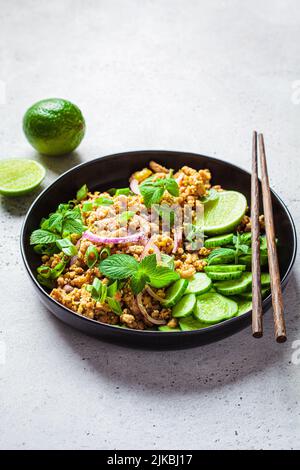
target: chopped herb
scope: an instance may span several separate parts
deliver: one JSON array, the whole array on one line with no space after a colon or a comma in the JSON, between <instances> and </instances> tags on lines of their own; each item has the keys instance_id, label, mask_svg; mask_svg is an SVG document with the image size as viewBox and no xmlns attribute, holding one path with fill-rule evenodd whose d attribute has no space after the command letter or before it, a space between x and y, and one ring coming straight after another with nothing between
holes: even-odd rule
<instances>
[{"instance_id":1,"label":"chopped herb","mask_svg":"<svg viewBox=\"0 0 300 470\"><path fill-rule=\"evenodd\" d=\"M171 177L168 177L163 179L159 179L154 182L151 176L143 182L140 186L140 190L144 200L145 205L149 208L154 204L159 204L166 190L173 196L179 196L179 188L177 183L175 179Z\"/></svg>"},{"instance_id":2,"label":"chopped herb","mask_svg":"<svg viewBox=\"0 0 300 470\"><path fill-rule=\"evenodd\" d=\"M107 295L112 298L114 298L114 297L118 290L118 282L117 280L115 281L111 284L108 286L107 291Z\"/></svg>"},{"instance_id":3,"label":"chopped herb","mask_svg":"<svg viewBox=\"0 0 300 470\"><path fill-rule=\"evenodd\" d=\"M124 195L128 196L131 192L130 188L126 187L127 188L120 188L115 191L115 196Z\"/></svg>"},{"instance_id":4,"label":"chopped herb","mask_svg":"<svg viewBox=\"0 0 300 470\"><path fill-rule=\"evenodd\" d=\"M114 313L120 316L123 313L122 308L120 302L113 298L107 297L107 299L106 299L109 306Z\"/></svg>"},{"instance_id":5,"label":"chopped herb","mask_svg":"<svg viewBox=\"0 0 300 470\"><path fill-rule=\"evenodd\" d=\"M123 224L129 221L135 214L135 212L131 211L125 211L118 216L118 220L120 224Z\"/></svg>"},{"instance_id":6,"label":"chopped herb","mask_svg":"<svg viewBox=\"0 0 300 470\"><path fill-rule=\"evenodd\" d=\"M102 248L99 254L100 261L101 260L106 259L107 257L111 255L111 251L109 247L104 247L106 248Z\"/></svg>"},{"instance_id":7,"label":"chopped herb","mask_svg":"<svg viewBox=\"0 0 300 470\"><path fill-rule=\"evenodd\" d=\"M57 234L42 229L38 229L33 232L32 233L30 237L30 244L32 245L39 244L47 244L56 242L56 240L60 238Z\"/></svg>"},{"instance_id":8,"label":"chopped herb","mask_svg":"<svg viewBox=\"0 0 300 470\"><path fill-rule=\"evenodd\" d=\"M97 263L99 255L98 251L94 245L90 245L87 249L85 255L86 263L89 268L91 268Z\"/></svg>"},{"instance_id":9,"label":"chopped herb","mask_svg":"<svg viewBox=\"0 0 300 470\"><path fill-rule=\"evenodd\" d=\"M85 184L77 191L76 196L77 201L80 201L86 198L88 193L88 188L86 184Z\"/></svg>"},{"instance_id":10,"label":"chopped herb","mask_svg":"<svg viewBox=\"0 0 300 470\"><path fill-rule=\"evenodd\" d=\"M107 286L103 283L96 277L95 277L93 281L92 285L88 285L86 286L86 290L91 293L92 298L97 301L101 303L104 303L106 299L107 293Z\"/></svg>"},{"instance_id":11,"label":"chopped herb","mask_svg":"<svg viewBox=\"0 0 300 470\"><path fill-rule=\"evenodd\" d=\"M107 205L113 205L114 203L115 202L111 199L104 196L100 196L100 197L94 200L95 204L99 206L104 205L104 206Z\"/></svg>"},{"instance_id":12,"label":"chopped herb","mask_svg":"<svg viewBox=\"0 0 300 470\"><path fill-rule=\"evenodd\" d=\"M93 206L92 202L84 202L82 206L82 212L89 212L93 210Z\"/></svg>"},{"instance_id":13,"label":"chopped herb","mask_svg":"<svg viewBox=\"0 0 300 470\"><path fill-rule=\"evenodd\" d=\"M130 278L131 287L134 293L136 294L142 291L146 283L158 288L166 287L168 285L179 278L179 275L172 269L167 266L158 266L155 254L147 256L138 264L134 257L124 254L117 254L109 257L100 263L100 271L106 276L111 279L126 279Z\"/></svg>"},{"instance_id":14,"label":"chopped herb","mask_svg":"<svg viewBox=\"0 0 300 470\"><path fill-rule=\"evenodd\" d=\"M77 253L77 249L75 245L67 238L63 239L56 240L56 244L59 249L66 255L70 257L75 256Z\"/></svg>"}]
</instances>

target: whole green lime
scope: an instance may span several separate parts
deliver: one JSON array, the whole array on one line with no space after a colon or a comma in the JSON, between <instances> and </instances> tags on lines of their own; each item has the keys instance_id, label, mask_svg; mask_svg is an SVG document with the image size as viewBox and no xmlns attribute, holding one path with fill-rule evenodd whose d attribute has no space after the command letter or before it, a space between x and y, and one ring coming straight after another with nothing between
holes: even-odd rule
<instances>
[{"instance_id":1,"label":"whole green lime","mask_svg":"<svg viewBox=\"0 0 300 470\"><path fill-rule=\"evenodd\" d=\"M52 156L59 156L70 152L77 148L84 136L85 132L85 120L79 108L74 104L67 100L55 98L50 98L38 102L32 105L26 112L23 119L23 129L26 136L31 145L40 153Z\"/></svg>"}]
</instances>

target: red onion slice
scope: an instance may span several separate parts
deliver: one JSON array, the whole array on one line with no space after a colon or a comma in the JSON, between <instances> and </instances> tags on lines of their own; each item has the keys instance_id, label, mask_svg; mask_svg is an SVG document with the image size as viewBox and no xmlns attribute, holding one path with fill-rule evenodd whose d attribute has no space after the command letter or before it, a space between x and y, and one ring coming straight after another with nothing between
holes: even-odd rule
<instances>
[{"instance_id":1,"label":"red onion slice","mask_svg":"<svg viewBox=\"0 0 300 470\"><path fill-rule=\"evenodd\" d=\"M76 263L76 262L78 258L78 256L76 255L72 257L71 256L70 262L70 266L71 266Z\"/></svg>"},{"instance_id":2,"label":"red onion slice","mask_svg":"<svg viewBox=\"0 0 300 470\"><path fill-rule=\"evenodd\" d=\"M183 179L184 175L183 173L179 173L181 174L176 178L175 177L175 181L177 182L178 185L182 179Z\"/></svg>"},{"instance_id":3,"label":"red onion slice","mask_svg":"<svg viewBox=\"0 0 300 470\"><path fill-rule=\"evenodd\" d=\"M89 231L87 231L83 233L82 237L87 239L95 243L109 244L110 243L114 244L125 243L137 242L138 241L145 238L145 233L142 231L139 232L134 234L122 237L114 237L110 238L110 237L99 236Z\"/></svg>"},{"instance_id":4,"label":"red onion slice","mask_svg":"<svg viewBox=\"0 0 300 470\"><path fill-rule=\"evenodd\" d=\"M162 325L166 324L166 321L164 320L160 320L152 318L148 313L146 309L143 304L142 299L142 293L139 293L136 298L137 302L137 304L141 313L144 317L146 319L151 323L157 325Z\"/></svg>"},{"instance_id":5,"label":"red onion slice","mask_svg":"<svg viewBox=\"0 0 300 470\"><path fill-rule=\"evenodd\" d=\"M160 302L161 304L165 299L162 297L161 297L155 293L149 285L147 285L146 284L145 289L148 293L150 295L156 300Z\"/></svg>"},{"instance_id":6,"label":"red onion slice","mask_svg":"<svg viewBox=\"0 0 300 470\"><path fill-rule=\"evenodd\" d=\"M133 193L137 195L138 195L142 194L140 192L139 185L138 181L134 178L132 178L132 180L130 182L130 188Z\"/></svg>"}]
</instances>

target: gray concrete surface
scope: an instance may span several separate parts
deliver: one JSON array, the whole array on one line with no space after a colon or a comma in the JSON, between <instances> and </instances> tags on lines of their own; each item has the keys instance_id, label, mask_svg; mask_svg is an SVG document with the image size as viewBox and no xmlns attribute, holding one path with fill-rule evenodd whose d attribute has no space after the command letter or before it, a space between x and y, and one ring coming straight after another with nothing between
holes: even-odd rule
<instances>
[{"instance_id":1,"label":"gray concrete surface","mask_svg":"<svg viewBox=\"0 0 300 470\"><path fill-rule=\"evenodd\" d=\"M220 157L249 169L251 133L254 128L265 132L272 186L287 203L299 227L300 68L299 64L300 22L299 2L290 0L229 1L165 0L94 0L34 1L0 0L0 56L1 62L0 157L36 158L47 167L47 184L74 164L102 155L133 149L159 148L194 151ZM105 344L73 330L53 318L39 302L25 273L19 253L19 229L33 196L20 199L1 199L0 382L0 445L2 449L54 449L131 448L140 449L299 448L300 421L299 412L300 360L299 347L299 268L297 263L284 297L289 341L282 346L274 343L271 312L265 318L265 337L254 341L248 329L222 342L191 350L167 352L144 352ZM73 156L59 159L42 157L33 151L22 134L21 122L24 111L36 100L53 96L71 99L81 107L87 122L87 133L83 143Z\"/></svg>"}]
</instances>

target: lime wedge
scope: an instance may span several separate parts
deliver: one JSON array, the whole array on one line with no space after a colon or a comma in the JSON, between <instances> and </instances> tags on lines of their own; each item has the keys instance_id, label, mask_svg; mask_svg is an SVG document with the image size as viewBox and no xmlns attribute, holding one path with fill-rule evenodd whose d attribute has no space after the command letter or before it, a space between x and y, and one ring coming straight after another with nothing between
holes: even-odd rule
<instances>
[{"instance_id":1,"label":"lime wedge","mask_svg":"<svg viewBox=\"0 0 300 470\"><path fill-rule=\"evenodd\" d=\"M19 196L28 193L37 187L41 183L45 176L46 172L44 167L36 161L23 159L9 159L0 161L0 194L8 196Z\"/></svg>"},{"instance_id":2,"label":"lime wedge","mask_svg":"<svg viewBox=\"0 0 300 470\"><path fill-rule=\"evenodd\" d=\"M215 199L208 202L204 208L204 232L207 234L219 234L231 231L240 222L244 215L247 207L247 201L244 195L236 191L223 191L218 193L218 197Z\"/></svg>"}]
</instances>

